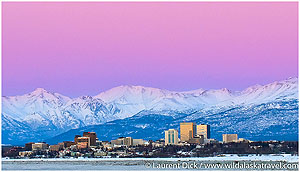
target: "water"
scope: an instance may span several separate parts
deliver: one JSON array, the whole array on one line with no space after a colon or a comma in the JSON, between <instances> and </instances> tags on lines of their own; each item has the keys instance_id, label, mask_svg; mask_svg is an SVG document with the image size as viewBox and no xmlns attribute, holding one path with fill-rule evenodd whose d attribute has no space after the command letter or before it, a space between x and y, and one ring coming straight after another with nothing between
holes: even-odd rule
<instances>
[{"instance_id":1,"label":"water","mask_svg":"<svg viewBox=\"0 0 300 172\"><path fill-rule=\"evenodd\" d=\"M200 170L235 170L246 169L242 168L230 167L230 169L222 167L223 168L214 168L210 166L204 166L210 164L220 164L222 165L227 164L227 165L240 163L241 164L245 163L249 164L253 163L262 164L260 163L275 164L280 165L279 163L298 165L298 156L283 155L277 156L253 156L239 157L235 155L227 155L224 157L216 157L194 158L125 158L118 158L100 159L98 158L66 159L2 159L2 170L79 170L83 171L90 170L120 170L124 171L133 170ZM281 169L274 168L268 168L267 170L275 169L280 171ZM250 169L245 170L259 170L254 168ZM296 168L292 168L288 170L297 170Z\"/></svg>"},{"instance_id":2,"label":"water","mask_svg":"<svg viewBox=\"0 0 300 172\"><path fill-rule=\"evenodd\" d=\"M2 170L147 170L147 168L145 168L144 164L133 163L129 162L115 162L83 161L53 161L33 162L27 161L21 162L17 161L19 162L3 162L2 165Z\"/></svg>"}]
</instances>

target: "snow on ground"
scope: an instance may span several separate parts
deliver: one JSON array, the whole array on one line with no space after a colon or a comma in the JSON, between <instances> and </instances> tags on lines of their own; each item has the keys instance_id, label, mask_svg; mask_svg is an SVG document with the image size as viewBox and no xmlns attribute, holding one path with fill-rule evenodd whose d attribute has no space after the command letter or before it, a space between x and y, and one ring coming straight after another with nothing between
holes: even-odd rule
<instances>
[{"instance_id":1,"label":"snow on ground","mask_svg":"<svg viewBox=\"0 0 300 172\"><path fill-rule=\"evenodd\" d=\"M43 159L45 158L39 159L10 159L2 158L2 161L11 161L62 161L133 161L131 160L138 161L278 161L295 162L299 162L299 156L292 156L289 154L285 154L275 155L275 154L256 156L258 155L238 156L239 155L226 154L225 156L221 157L201 157L181 158L77 158L55 158Z\"/></svg>"}]
</instances>

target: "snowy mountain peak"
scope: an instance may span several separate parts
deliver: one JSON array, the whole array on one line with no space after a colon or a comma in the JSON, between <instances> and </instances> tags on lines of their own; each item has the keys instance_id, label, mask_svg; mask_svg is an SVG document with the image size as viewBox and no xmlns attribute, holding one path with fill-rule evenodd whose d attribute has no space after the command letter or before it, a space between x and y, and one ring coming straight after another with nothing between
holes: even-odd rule
<instances>
[{"instance_id":1,"label":"snowy mountain peak","mask_svg":"<svg viewBox=\"0 0 300 172\"><path fill-rule=\"evenodd\" d=\"M99 98L106 102L109 102L120 101L121 98L123 102L124 101L128 101L124 99L131 99L131 101L137 100L138 101L142 99L146 96L149 97L155 98L160 97L169 93L170 91L160 89L156 88L147 87L139 86L124 85L122 86L116 87L101 93L96 96L95 97L95 98Z\"/></svg>"},{"instance_id":2,"label":"snowy mountain peak","mask_svg":"<svg viewBox=\"0 0 300 172\"><path fill-rule=\"evenodd\" d=\"M298 78L293 77L295 78L291 78L281 81L276 81L272 83L264 85L256 85L249 87L243 91L242 90L242 94L254 92L259 90L262 91L273 91L281 89L282 92L283 90L284 89L289 90L296 89L297 93L298 91Z\"/></svg>"},{"instance_id":3,"label":"snowy mountain peak","mask_svg":"<svg viewBox=\"0 0 300 172\"><path fill-rule=\"evenodd\" d=\"M180 92L183 93L192 94L199 95L206 91L207 90L205 90L201 88L199 89L188 91Z\"/></svg>"},{"instance_id":4,"label":"snowy mountain peak","mask_svg":"<svg viewBox=\"0 0 300 172\"><path fill-rule=\"evenodd\" d=\"M58 93L53 93L48 91L43 88L38 88L36 89L32 92L28 94L22 95L24 96L18 96L22 99L25 99L29 97L32 99L36 98L40 99L44 99L50 101L58 101L61 103L59 104L64 104L72 99L68 97L60 94Z\"/></svg>"},{"instance_id":5,"label":"snowy mountain peak","mask_svg":"<svg viewBox=\"0 0 300 172\"><path fill-rule=\"evenodd\" d=\"M135 93L148 92L152 92L159 91L163 92L164 91L169 92L169 91L161 89L149 87L142 86L132 85L121 85L123 86L119 86L111 89L105 92L115 91L122 92L127 92L125 91Z\"/></svg>"},{"instance_id":6,"label":"snowy mountain peak","mask_svg":"<svg viewBox=\"0 0 300 172\"><path fill-rule=\"evenodd\" d=\"M43 88L37 88L32 92L28 94L35 95L41 95L45 93L50 94L48 91Z\"/></svg>"},{"instance_id":7,"label":"snowy mountain peak","mask_svg":"<svg viewBox=\"0 0 300 172\"><path fill-rule=\"evenodd\" d=\"M298 84L298 78L296 77L290 77L287 79L283 81L290 82L297 82Z\"/></svg>"},{"instance_id":8,"label":"snowy mountain peak","mask_svg":"<svg viewBox=\"0 0 300 172\"><path fill-rule=\"evenodd\" d=\"M298 84L298 78L296 77L288 77L290 78L280 81L276 81L272 83L269 84Z\"/></svg>"},{"instance_id":9,"label":"snowy mountain peak","mask_svg":"<svg viewBox=\"0 0 300 172\"><path fill-rule=\"evenodd\" d=\"M228 93L232 93L231 92L230 90L226 88L222 88L221 91Z\"/></svg>"}]
</instances>

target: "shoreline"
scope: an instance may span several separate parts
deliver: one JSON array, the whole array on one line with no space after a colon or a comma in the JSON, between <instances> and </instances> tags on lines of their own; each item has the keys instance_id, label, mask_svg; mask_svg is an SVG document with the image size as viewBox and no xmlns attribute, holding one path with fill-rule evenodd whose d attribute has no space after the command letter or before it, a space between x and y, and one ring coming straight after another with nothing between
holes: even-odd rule
<instances>
[{"instance_id":1,"label":"shoreline","mask_svg":"<svg viewBox=\"0 0 300 172\"><path fill-rule=\"evenodd\" d=\"M93 171L97 170L118 171L151 171L170 170L174 171L183 170L205 170L238 171L243 170L250 171L273 170L281 170L298 171L298 162L274 161L270 161L258 160L254 161L250 160L238 160L240 161L232 160L206 160L186 159L178 161L171 160L167 161L167 160L160 158L154 159L124 160L121 159L117 161L113 160L105 159L94 161L77 160L73 161L7 161L2 161L2 170L5 171L48 171L46 170L57 171L67 170L70 171Z\"/></svg>"},{"instance_id":2,"label":"shoreline","mask_svg":"<svg viewBox=\"0 0 300 172\"><path fill-rule=\"evenodd\" d=\"M27 158L13 159L2 158L2 162L44 162L42 161L49 162L80 162L84 162L99 161L103 162L108 161L106 162L113 161L168 161L172 162L176 161L180 162L181 161L225 161L258 161L264 161L269 162L273 161L280 162L278 161L287 162L299 162L299 157L298 155L292 156L289 154L281 154L279 155L273 154L257 156L258 155L239 156L235 154L225 154L225 156L219 157L197 157L175 158L123 158L81 158L83 157L75 158L33 158L31 159Z\"/></svg>"}]
</instances>

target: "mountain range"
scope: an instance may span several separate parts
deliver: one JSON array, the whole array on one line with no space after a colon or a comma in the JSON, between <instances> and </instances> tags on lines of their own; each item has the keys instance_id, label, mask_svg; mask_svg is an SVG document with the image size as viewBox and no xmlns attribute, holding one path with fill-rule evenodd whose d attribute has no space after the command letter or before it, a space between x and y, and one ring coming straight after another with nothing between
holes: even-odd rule
<instances>
[{"instance_id":1,"label":"mountain range","mask_svg":"<svg viewBox=\"0 0 300 172\"><path fill-rule=\"evenodd\" d=\"M163 138L163 130L170 128L179 129L179 123L183 121L193 121L199 123L203 123L210 124L213 138L221 139L221 133L236 133L240 136L255 140L264 140L268 139L285 140L298 140L298 78L290 78L282 81L278 81L265 85L258 85L252 86L242 91L231 91L225 88L217 90L208 90L200 89L191 91L179 92L165 90L161 89L138 86L120 86L101 93L95 96L83 96L76 98L72 98L56 93L49 92L42 88L38 88L32 92L21 96L2 96L2 144L12 144L16 145L31 141L47 141L54 144L65 139L73 140L74 134L80 134L84 131L96 131L100 140L108 140L122 136L131 136L135 138L152 139L156 139Z\"/></svg>"}]
</instances>

